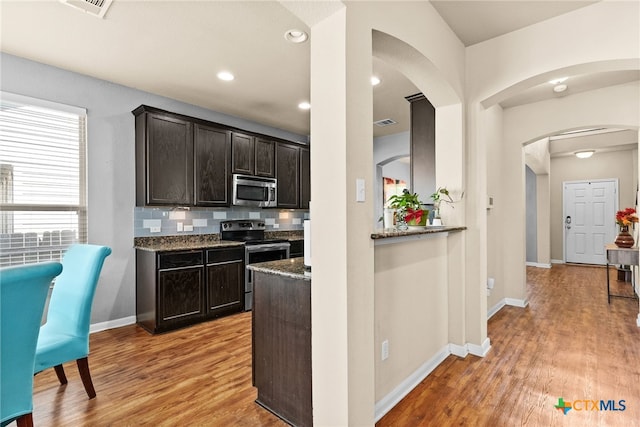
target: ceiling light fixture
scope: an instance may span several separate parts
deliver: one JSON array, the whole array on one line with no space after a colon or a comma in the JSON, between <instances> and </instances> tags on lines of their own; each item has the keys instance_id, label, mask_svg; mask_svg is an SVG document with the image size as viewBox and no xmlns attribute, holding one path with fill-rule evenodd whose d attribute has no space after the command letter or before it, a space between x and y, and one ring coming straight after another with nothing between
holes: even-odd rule
<instances>
[{"instance_id":1,"label":"ceiling light fixture","mask_svg":"<svg viewBox=\"0 0 640 427\"><path fill-rule=\"evenodd\" d=\"M303 110L308 110L312 107L311 106L309 102L302 102L298 104L298 108L302 109Z\"/></svg>"},{"instance_id":2,"label":"ceiling light fixture","mask_svg":"<svg viewBox=\"0 0 640 427\"><path fill-rule=\"evenodd\" d=\"M568 79L568 77L564 77L555 79L549 81L550 84L555 85L562 83Z\"/></svg>"},{"instance_id":3,"label":"ceiling light fixture","mask_svg":"<svg viewBox=\"0 0 640 427\"><path fill-rule=\"evenodd\" d=\"M301 43L305 42L308 38L308 34L304 31L296 29L293 29L286 31L284 35L285 40L286 40L293 43Z\"/></svg>"},{"instance_id":4,"label":"ceiling light fixture","mask_svg":"<svg viewBox=\"0 0 640 427\"><path fill-rule=\"evenodd\" d=\"M222 71L218 73L217 76L220 80L227 81L231 81L235 78L233 74L227 71Z\"/></svg>"},{"instance_id":5,"label":"ceiling light fixture","mask_svg":"<svg viewBox=\"0 0 640 427\"><path fill-rule=\"evenodd\" d=\"M371 78L371 82L372 86L377 86L381 82L379 78L375 76L372 76Z\"/></svg>"},{"instance_id":6,"label":"ceiling light fixture","mask_svg":"<svg viewBox=\"0 0 640 427\"><path fill-rule=\"evenodd\" d=\"M576 157L580 158L581 159L585 159L591 157L594 153L596 151L592 150L585 150L583 151L579 151L574 153Z\"/></svg>"},{"instance_id":7,"label":"ceiling light fixture","mask_svg":"<svg viewBox=\"0 0 640 427\"><path fill-rule=\"evenodd\" d=\"M559 84L555 86L554 86L553 90L554 92L559 93L563 92L567 89L567 85L563 84Z\"/></svg>"}]
</instances>

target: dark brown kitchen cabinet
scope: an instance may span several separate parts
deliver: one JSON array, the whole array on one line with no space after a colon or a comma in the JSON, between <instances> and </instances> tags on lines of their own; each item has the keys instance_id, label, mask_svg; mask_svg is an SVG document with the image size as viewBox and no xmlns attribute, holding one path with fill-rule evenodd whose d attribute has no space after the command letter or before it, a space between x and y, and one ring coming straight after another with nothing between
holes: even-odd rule
<instances>
[{"instance_id":1,"label":"dark brown kitchen cabinet","mask_svg":"<svg viewBox=\"0 0 640 427\"><path fill-rule=\"evenodd\" d=\"M196 123L194 127L195 177L195 184L194 193L196 206L230 206L230 174L229 169L231 145L231 132L227 130Z\"/></svg>"},{"instance_id":2,"label":"dark brown kitchen cabinet","mask_svg":"<svg viewBox=\"0 0 640 427\"><path fill-rule=\"evenodd\" d=\"M236 249L211 249L207 250L207 304L207 317L219 317L228 314L239 312L244 310L244 250L240 248Z\"/></svg>"},{"instance_id":3,"label":"dark brown kitchen cabinet","mask_svg":"<svg viewBox=\"0 0 640 427\"><path fill-rule=\"evenodd\" d=\"M277 191L278 207L285 208L298 208L300 201L300 148L295 145L286 144L278 142L276 154L276 172L278 184Z\"/></svg>"},{"instance_id":4,"label":"dark brown kitchen cabinet","mask_svg":"<svg viewBox=\"0 0 640 427\"><path fill-rule=\"evenodd\" d=\"M406 97L410 104L410 116L411 120L410 137L410 171L411 175L412 191L424 197L435 192L436 188L435 181L435 166L436 162L435 145L435 108L422 93Z\"/></svg>"},{"instance_id":5,"label":"dark brown kitchen cabinet","mask_svg":"<svg viewBox=\"0 0 640 427\"><path fill-rule=\"evenodd\" d=\"M275 142L267 139L233 131L232 136L232 173L256 176L271 177L275 177Z\"/></svg>"},{"instance_id":6,"label":"dark brown kitchen cabinet","mask_svg":"<svg viewBox=\"0 0 640 427\"><path fill-rule=\"evenodd\" d=\"M161 333L232 313L244 311L244 247L232 248L216 248L175 251L153 251L140 249L136 249L136 322L150 333Z\"/></svg>"},{"instance_id":7,"label":"dark brown kitchen cabinet","mask_svg":"<svg viewBox=\"0 0 640 427\"><path fill-rule=\"evenodd\" d=\"M140 107L134 111L136 117L136 205L191 205L193 190L193 140L192 123L177 116L166 113L151 112Z\"/></svg>"},{"instance_id":8,"label":"dark brown kitchen cabinet","mask_svg":"<svg viewBox=\"0 0 640 427\"><path fill-rule=\"evenodd\" d=\"M276 145L275 141L270 140L258 137L255 137L255 175L265 177L275 177L275 159Z\"/></svg>"},{"instance_id":9,"label":"dark brown kitchen cabinet","mask_svg":"<svg viewBox=\"0 0 640 427\"><path fill-rule=\"evenodd\" d=\"M310 150L307 148L300 148L300 208L305 209L309 209L309 204L311 196L310 191Z\"/></svg>"},{"instance_id":10,"label":"dark brown kitchen cabinet","mask_svg":"<svg viewBox=\"0 0 640 427\"><path fill-rule=\"evenodd\" d=\"M254 271L254 305L252 313L252 351L253 383L257 390L257 403L274 413L292 426L313 426L311 351L311 281L258 271Z\"/></svg>"},{"instance_id":11,"label":"dark brown kitchen cabinet","mask_svg":"<svg viewBox=\"0 0 640 427\"><path fill-rule=\"evenodd\" d=\"M204 280L205 274L202 250L188 251L156 252L141 250L136 250L136 315L138 324L151 333L159 333L196 323L202 320L205 313L205 305Z\"/></svg>"}]
</instances>

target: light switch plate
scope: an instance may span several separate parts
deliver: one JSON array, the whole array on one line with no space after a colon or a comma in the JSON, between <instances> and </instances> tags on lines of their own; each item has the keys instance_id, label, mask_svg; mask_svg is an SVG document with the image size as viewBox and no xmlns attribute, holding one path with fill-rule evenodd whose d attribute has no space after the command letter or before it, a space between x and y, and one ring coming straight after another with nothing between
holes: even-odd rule
<instances>
[{"instance_id":1,"label":"light switch plate","mask_svg":"<svg viewBox=\"0 0 640 427\"><path fill-rule=\"evenodd\" d=\"M357 178L356 181L356 202L365 202L365 180L361 178Z\"/></svg>"}]
</instances>

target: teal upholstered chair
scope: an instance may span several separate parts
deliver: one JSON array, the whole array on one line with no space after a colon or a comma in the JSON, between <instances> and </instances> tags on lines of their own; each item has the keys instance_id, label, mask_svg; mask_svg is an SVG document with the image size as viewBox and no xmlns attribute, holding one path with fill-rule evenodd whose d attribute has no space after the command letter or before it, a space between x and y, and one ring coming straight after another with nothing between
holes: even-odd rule
<instances>
[{"instance_id":1,"label":"teal upholstered chair","mask_svg":"<svg viewBox=\"0 0 640 427\"><path fill-rule=\"evenodd\" d=\"M111 249L105 246L78 244L70 246L63 258L62 263L64 268L62 274L56 279L49 304L46 322L41 328L36 350L35 373L53 366L61 384L66 384L67 381L62 364L71 361L76 361L84 387L90 399L96 395L91 378L88 362L89 348L89 331L92 305L97 284L105 258L111 253Z\"/></svg>"},{"instance_id":2,"label":"teal upholstered chair","mask_svg":"<svg viewBox=\"0 0 640 427\"><path fill-rule=\"evenodd\" d=\"M33 425L32 413L33 403L33 374L36 345L46 299L52 279L62 271L62 265L56 262L40 263L0 269L0 425L5 426L16 419L19 427Z\"/></svg>"}]
</instances>

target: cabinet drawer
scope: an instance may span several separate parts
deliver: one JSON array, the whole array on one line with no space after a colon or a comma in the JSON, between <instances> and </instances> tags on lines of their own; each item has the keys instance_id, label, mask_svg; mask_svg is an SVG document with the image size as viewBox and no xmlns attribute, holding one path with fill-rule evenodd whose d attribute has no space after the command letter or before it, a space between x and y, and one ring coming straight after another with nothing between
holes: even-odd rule
<instances>
[{"instance_id":1,"label":"cabinet drawer","mask_svg":"<svg viewBox=\"0 0 640 427\"><path fill-rule=\"evenodd\" d=\"M207 250L207 264L220 263L231 261L244 261L244 247L237 247L239 248L227 249L213 249Z\"/></svg>"},{"instance_id":2,"label":"cabinet drawer","mask_svg":"<svg viewBox=\"0 0 640 427\"><path fill-rule=\"evenodd\" d=\"M162 253L158 255L158 268L161 269L178 268L183 267L203 265L203 253L200 249L196 251L173 252L167 253Z\"/></svg>"}]
</instances>

